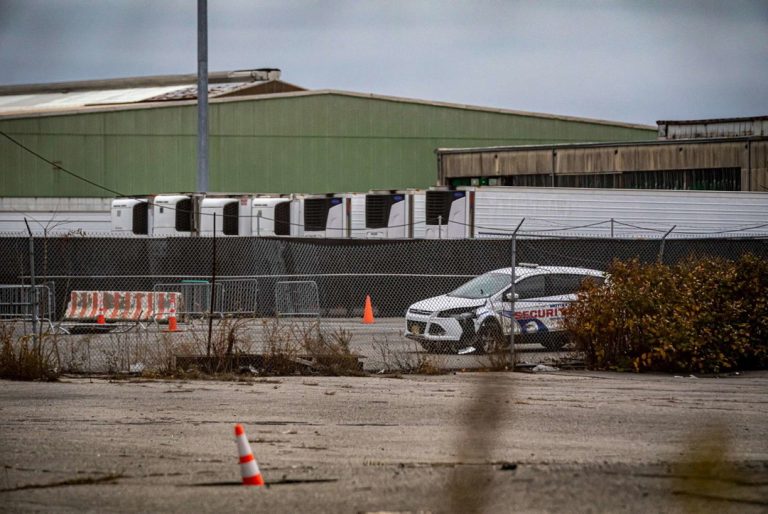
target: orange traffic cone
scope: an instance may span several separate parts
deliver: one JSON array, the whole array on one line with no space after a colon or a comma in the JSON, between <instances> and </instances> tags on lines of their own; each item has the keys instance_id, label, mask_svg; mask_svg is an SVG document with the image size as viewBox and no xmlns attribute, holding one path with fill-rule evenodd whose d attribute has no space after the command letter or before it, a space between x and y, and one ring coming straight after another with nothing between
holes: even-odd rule
<instances>
[{"instance_id":1,"label":"orange traffic cone","mask_svg":"<svg viewBox=\"0 0 768 514\"><path fill-rule=\"evenodd\" d=\"M244 427L240 424L235 424L235 430L236 442L238 450L240 467L243 485L263 486L265 483L252 452L250 445L245 434Z\"/></svg>"},{"instance_id":2,"label":"orange traffic cone","mask_svg":"<svg viewBox=\"0 0 768 514\"><path fill-rule=\"evenodd\" d=\"M105 311L103 305L100 301L99 306L97 318L97 324L102 325L106 323L105 315Z\"/></svg>"},{"instance_id":3,"label":"orange traffic cone","mask_svg":"<svg viewBox=\"0 0 768 514\"><path fill-rule=\"evenodd\" d=\"M363 324L372 324L375 322L374 319L371 301L370 295L366 295L364 310L363 315Z\"/></svg>"},{"instance_id":4,"label":"orange traffic cone","mask_svg":"<svg viewBox=\"0 0 768 514\"><path fill-rule=\"evenodd\" d=\"M173 332L177 331L177 322L175 305L175 301L171 299L170 308L168 322L168 331Z\"/></svg>"}]
</instances>

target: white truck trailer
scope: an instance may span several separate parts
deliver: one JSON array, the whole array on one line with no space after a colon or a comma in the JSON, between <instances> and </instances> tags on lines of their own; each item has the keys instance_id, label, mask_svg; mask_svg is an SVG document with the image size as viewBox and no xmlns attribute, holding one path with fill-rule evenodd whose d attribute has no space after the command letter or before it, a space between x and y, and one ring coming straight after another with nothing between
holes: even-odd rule
<instances>
[{"instance_id":1,"label":"white truck trailer","mask_svg":"<svg viewBox=\"0 0 768 514\"><path fill-rule=\"evenodd\" d=\"M365 204L365 238L395 239L400 238L423 238L425 229L425 191L412 190L398 191L383 190L385 191L371 191L366 195Z\"/></svg>"},{"instance_id":2,"label":"white truck trailer","mask_svg":"<svg viewBox=\"0 0 768 514\"><path fill-rule=\"evenodd\" d=\"M168 195L156 195L152 200L152 236L192 236L195 229L195 212L198 202L202 199L200 195L184 194L172 194Z\"/></svg>"},{"instance_id":3,"label":"white truck trailer","mask_svg":"<svg viewBox=\"0 0 768 514\"><path fill-rule=\"evenodd\" d=\"M508 238L524 219L520 234L559 236L657 238L674 228L668 237L728 237L735 234L768 235L768 193L748 192L608 189L520 187L461 187L454 190L435 188L426 192L426 237L450 239L465 238Z\"/></svg>"},{"instance_id":4,"label":"white truck trailer","mask_svg":"<svg viewBox=\"0 0 768 514\"><path fill-rule=\"evenodd\" d=\"M28 233L24 220L26 219L33 233L54 235L73 234L89 235L110 231L110 200L106 198L26 197L0 197L0 233Z\"/></svg>"},{"instance_id":5,"label":"white truck trailer","mask_svg":"<svg viewBox=\"0 0 768 514\"><path fill-rule=\"evenodd\" d=\"M290 236L299 237L303 235L303 196L292 194L290 195L258 196L253 199L251 205L251 236Z\"/></svg>"},{"instance_id":6,"label":"white truck trailer","mask_svg":"<svg viewBox=\"0 0 768 514\"><path fill-rule=\"evenodd\" d=\"M153 228L153 219L154 209L152 205L153 197L137 198L125 197L127 198L116 198L111 201L111 210L110 215L112 232L123 234L144 235L151 235Z\"/></svg>"},{"instance_id":7,"label":"white truck trailer","mask_svg":"<svg viewBox=\"0 0 768 514\"><path fill-rule=\"evenodd\" d=\"M124 234L158 236L183 236L200 235L209 237L213 235L214 213L217 236L273 236L278 235L301 236L301 203L296 195L272 195L216 193L207 195L179 193L137 197L116 198L111 201L111 231Z\"/></svg>"},{"instance_id":8,"label":"white truck trailer","mask_svg":"<svg viewBox=\"0 0 768 514\"><path fill-rule=\"evenodd\" d=\"M334 238L365 238L365 194L359 193L343 194L310 195L303 198L303 237Z\"/></svg>"}]
</instances>

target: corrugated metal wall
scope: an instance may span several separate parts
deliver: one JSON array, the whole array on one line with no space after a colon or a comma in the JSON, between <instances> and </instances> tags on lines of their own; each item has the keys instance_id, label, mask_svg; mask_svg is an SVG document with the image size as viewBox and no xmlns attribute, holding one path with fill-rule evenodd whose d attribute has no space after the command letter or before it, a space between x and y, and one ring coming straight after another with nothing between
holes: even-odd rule
<instances>
[{"instance_id":1,"label":"corrugated metal wall","mask_svg":"<svg viewBox=\"0 0 768 514\"><path fill-rule=\"evenodd\" d=\"M496 112L333 93L326 93L210 103L210 186L212 191L294 192L366 191L373 188L387 189L431 186L437 182L435 148L548 143L653 140L657 133L652 129ZM78 174L124 194L194 190L196 173L196 105L0 120L0 129L47 158ZM111 196L106 192L75 180L0 137L0 196Z\"/></svg>"},{"instance_id":2,"label":"corrugated metal wall","mask_svg":"<svg viewBox=\"0 0 768 514\"><path fill-rule=\"evenodd\" d=\"M747 191L768 191L768 141L761 139L750 141L744 139L734 140L701 140L660 143L654 144L564 148L552 147L505 149L478 149L440 155L444 182L449 183L452 178L473 177L500 177L539 174L555 175L620 173L637 171L704 170L715 170L732 168L741 170L741 188Z\"/></svg>"},{"instance_id":3,"label":"corrugated metal wall","mask_svg":"<svg viewBox=\"0 0 768 514\"><path fill-rule=\"evenodd\" d=\"M663 140L670 140L700 138L722 138L746 136L768 136L768 117L757 117L755 118L736 118L729 120L707 120L684 122L668 122L660 121L658 125L658 139Z\"/></svg>"}]
</instances>

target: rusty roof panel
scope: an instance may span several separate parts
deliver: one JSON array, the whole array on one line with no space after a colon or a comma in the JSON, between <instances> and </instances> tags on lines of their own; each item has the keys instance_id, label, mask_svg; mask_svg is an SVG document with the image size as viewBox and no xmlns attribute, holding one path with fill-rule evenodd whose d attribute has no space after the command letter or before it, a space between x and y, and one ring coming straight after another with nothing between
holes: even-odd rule
<instances>
[{"instance_id":1,"label":"rusty roof panel","mask_svg":"<svg viewBox=\"0 0 768 514\"><path fill-rule=\"evenodd\" d=\"M192 100L197 99L197 86L185 87L141 100L143 102L175 101L184 100ZM252 86L263 82L251 82L245 83L241 82L239 83L211 84L208 87L209 97L215 97L224 94L231 93L240 89L247 85Z\"/></svg>"}]
</instances>

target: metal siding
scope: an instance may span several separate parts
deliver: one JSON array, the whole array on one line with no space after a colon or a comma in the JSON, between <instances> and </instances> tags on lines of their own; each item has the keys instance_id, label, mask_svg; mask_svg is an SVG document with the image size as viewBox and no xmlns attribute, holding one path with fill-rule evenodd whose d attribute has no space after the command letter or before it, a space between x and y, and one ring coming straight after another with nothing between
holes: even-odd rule
<instances>
[{"instance_id":1,"label":"metal siding","mask_svg":"<svg viewBox=\"0 0 768 514\"><path fill-rule=\"evenodd\" d=\"M707 138L750 136L763 136L768 135L768 119L763 117L748 119L716 120L705 120L685 122L659 122L660 138L669 140L678 139Z\"/></svg>"},{"instance_id":2,"label":"metal siding","mask_svg":"<svg viewBox=\"0 0 768 514\"><path fill-rule=\"evenodd\" d=\"M464 152L442 154L442 164L446 179L454 178L505 175L522 175L532 173L552 173L552 151L556 151L555 174L584 174L617 173L635 171L716 169L731 168L742 168L742 189L754 191L768 191L768 175L766 154L768 150L768 141L726 141L702 142L645 144L637 145L572 148L500 149L473 150ZM495 173L494 160L497 155L500 173ZM751 185L748 169L752 167ZM752 154L750 159L748 150L750 146Z\"/></svg>"},{"instance_id":3,"label":"metal siding","mask_svg":"<svg viewBox=\"0 0 768 514\"><path fill-rule=\"evenodd\" d=\"M615 219L628 224L661 230L666 230L677 224L678 231L714 232L736 227L747 227L763 224L768 214L768 205L765 195L759 193L727 192L614 190L551 188L509 188L503 189L488 187L476 192L475 207L475 222L479 231L493 227L490 231L498 235L503 230L512 231L522 218L527 218L523 229L527 231L547 230L568 227L589 225ZM591 227L589 231L609 233L611 224L606 224L601 227Z\"/></svg>"},{"instance_id":4,"label":"metal siding","mask_svg":"<svg viewBox=\"0 0 768 514\"><path fill-rule=\"evenodd\" d=\"M750 160L753 167L751 181L751 190L756 191L768 191L768 141L751 143L751 156Z\"/></svg>"},{"instance_id":5,"label":"metal siding","mask_svg":"<svg viewBox=\"0 0 768 514\"><path fill-rule=\"evenodd\" d=\"M655 137L655 131L577 121L490 112L336 94L215 103L210 106L211 189L223 191L298 192L366 191L370 189L423 188L437 183L434 148L611 140L646 140ZM196 106L165 107L0 121L0 127L51 160L62 160L64 167L125 194L194 190L196 167ZM14 196L57 196L110 195L52 171L51 167L4 141L0 147L3 195ZM546 159L525 164L523 168L550 169ZM495 162L482 162L483 169L494 169ZM29 180L28 171L34 170L34 180Z\"/></svg>"}]
</instances>

